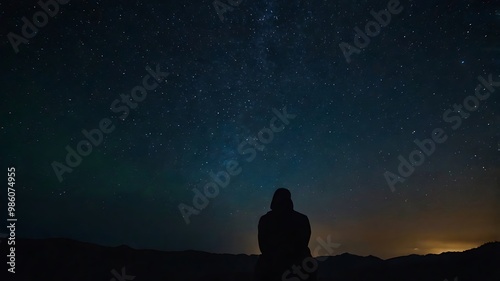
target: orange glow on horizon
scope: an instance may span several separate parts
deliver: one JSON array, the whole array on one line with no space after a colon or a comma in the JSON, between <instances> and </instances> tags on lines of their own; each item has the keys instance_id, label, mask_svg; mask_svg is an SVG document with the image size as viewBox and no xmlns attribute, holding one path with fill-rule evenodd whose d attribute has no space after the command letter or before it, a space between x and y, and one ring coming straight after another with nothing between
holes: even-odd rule
<instances>
[{"instance_id":1,"label":"orange glow on horizon","mask_svg":"<svg viewBox=\"0 0 500 281\"><path fill-rule=\"evenodd\" d=\"M479 246L483 243L458 242L450 242L434 241L431 241L423 243L425 246L420 248L428 249L427 250L427 252L431 254L439 254L447 252L462 252Z\"/></svg>"}]
</instances>

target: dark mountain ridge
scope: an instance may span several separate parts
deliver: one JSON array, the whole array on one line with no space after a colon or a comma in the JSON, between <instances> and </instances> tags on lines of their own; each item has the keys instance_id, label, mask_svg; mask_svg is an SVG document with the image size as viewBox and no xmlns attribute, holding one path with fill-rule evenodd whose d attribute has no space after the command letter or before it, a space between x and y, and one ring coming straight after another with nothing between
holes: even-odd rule
<instances>
[{"instance_id":1,"label":"dark mountain ridge","mask_svg":"<svg viewBox=\"0 0 500 281\"><path fill-rule=\"evenodd\" d=\"M143 249L134 249L124 245L116 247L108 247L66 239L16 239L16 263L15 274L3 270L1 280L48 280L55 281L104 280L108 281L175 280L192 281L196 280L213 281L239 281L252 280L252 272L258 257L257 255L233 254L218 254L192 250L180 251L163 251ZM385 260L372 256L363 257L347 253L329 257L323 261L319 262L318 281L334 281L350 280L354 281L383 280L427 281L460 280L500 281L500 242L493 242L462 252L449 252L440 254L410 255ZM1 243L2 252L7 253L7 243ZM283 281L300 281L290 277Z\"/></svg>"}]
</instances>

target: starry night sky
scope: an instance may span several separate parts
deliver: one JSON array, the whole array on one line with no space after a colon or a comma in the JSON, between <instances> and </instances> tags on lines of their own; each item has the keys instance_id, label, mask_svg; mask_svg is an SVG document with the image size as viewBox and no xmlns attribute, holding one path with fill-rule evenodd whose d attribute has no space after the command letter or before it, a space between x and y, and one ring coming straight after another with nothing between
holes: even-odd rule
<instances>
[{"instance_id":1,"label":"starry night sky","mask_svg":"<svg viewBox=\"0 0 500 281\"><path fill-rule=\"evenodd\" d=\"M53 17L16 53L7 36L11 32L20 35L24 16L31 20L34 13L42 9L32 0L0 5L1 63L0 168L16 167L16 194L17 236L32 238L63 237L105 245L168 250L193 249L221 253L258 254L257 225L259 217L267 212L275 189L282 186L290 189L296 210L309 216L312 228L310 247L315 249L317 236L341 244L337 251L384 258L415 253L422 254L471 248L500 238L500 86L454 130L443 118L443 113L473 94L480 76L500 81L500 5L494 1L400 1L402 9L359 54L353 53L349 64L338 44L345 42L353 46L355 31L374 19L369 11L386 9L388 1L307 1L245 0L225 14L222 22L211 1L109 1L70 1ZM431 138L433 129L442 127L448 138L403 182L397 182L393 193L384 176L385 171L398 174L398 154L406 158L417 147L413 140ZM109 118L114 128L71 173L64 173L60 182L52 166L55 161L65 165L66 145L74 148L85 138L81 131L96 129L103 118ZM231 177L229 184L186 224L178 204L193 205L194 188L200 190L211 181L210 172L217 173L236 160L242 173ZM111 109L113 102L142 84L147 67L169 73L125 118ZM267 144L245 145L255 151L254 160L238 151L239 144L256 136L284 106L288 113L296 116ZM6 192L1 192L6 204Z\"/></svg>"}]
</instances>

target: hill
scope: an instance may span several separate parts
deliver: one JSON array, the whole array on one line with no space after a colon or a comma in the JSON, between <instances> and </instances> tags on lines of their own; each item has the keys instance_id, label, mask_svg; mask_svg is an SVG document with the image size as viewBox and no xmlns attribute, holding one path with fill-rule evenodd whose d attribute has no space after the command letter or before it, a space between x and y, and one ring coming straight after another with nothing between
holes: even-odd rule
<instances>
[{"instance_id":1,"label":"hill","mask_svg":"<svg viewBox=\"0 0 500 281\"><path fill-rule=\"evenodd\" d=\"M252 280L252 272L258 256L250 255L217 254L197 251L177 251L173 252L133 249L127 246L107 247L66 239L17 239L16 244L16 274L9 273L4 269L0 275L2 280L22 280L81 281L85 280L124 281L132 280L139 281L181 280L186 281L248 281ZM412 255L383 260L373 256L363 257L346 253L330 257L319 263L319 281L362 281L377 280L434 281L453 280L456 276L458 281L500 281L500 242L492 242L467 251L420 256ZM7 253L7 243L1 243L2 252Z\"/></svg>"}]
</instances>

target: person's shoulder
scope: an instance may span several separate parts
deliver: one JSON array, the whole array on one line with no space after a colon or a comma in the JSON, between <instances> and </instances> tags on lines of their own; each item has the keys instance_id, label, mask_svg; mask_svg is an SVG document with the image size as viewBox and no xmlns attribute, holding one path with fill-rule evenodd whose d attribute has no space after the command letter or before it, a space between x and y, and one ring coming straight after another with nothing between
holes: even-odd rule
<instances>
[{"instance_id":1,"label":"person's shoulder","mask_svg":"<svg viewBox=\"0 0 500 281\"><path fill-rule=\"evenodd\" d=\"M296 217L304 220L308 220L308 217L305 215L301 213L294 210L294 214Z\"/></svg>"},{"instance_id":2,"label":"person's shoulder","mask_svg":"<svg viewBox=\"0 0 500 281\"><path fill-rule=\"evenodd\" d=\"M262 220L266 220L270 218L272 214L272 212L270 211L260 217L261 222Z\"/></svg>"}]
</instances>

